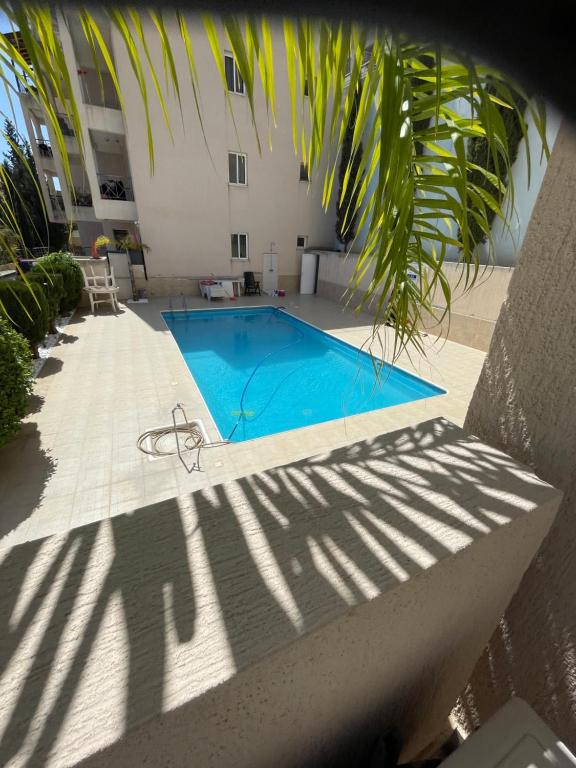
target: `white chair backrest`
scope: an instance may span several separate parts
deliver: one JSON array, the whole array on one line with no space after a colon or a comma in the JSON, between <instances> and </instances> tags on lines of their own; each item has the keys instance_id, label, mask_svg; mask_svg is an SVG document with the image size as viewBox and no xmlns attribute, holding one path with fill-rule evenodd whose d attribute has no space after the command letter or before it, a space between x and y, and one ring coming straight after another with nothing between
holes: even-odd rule
<instances>
[{"instance_id":1,"label":"white chair backrest","mask_svg":"<svg viewBox=\"0 0 576 768\"><path fill-rule=\"evenodd\" d=\"M115 287L114 276L114 271L111 267L109 273L107 272L100 274L95 273L93 265L86 265L83 272L85 287L93 291L96 290L106 291L107 289Z\"/></svg>"}]
</instances>

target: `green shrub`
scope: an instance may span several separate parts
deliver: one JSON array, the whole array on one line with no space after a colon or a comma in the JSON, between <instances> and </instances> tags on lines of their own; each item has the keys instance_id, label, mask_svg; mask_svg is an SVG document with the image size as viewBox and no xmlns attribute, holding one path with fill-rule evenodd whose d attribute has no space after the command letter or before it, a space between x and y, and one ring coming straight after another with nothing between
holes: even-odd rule
<instances>
[{"instance_id":1,"label":"green shrub","mask_svg":"<svg viewBox=\"0 0 576 768\"><path fill-rule=\"evenodd\" d=\"M44 338L48 330L49 316L48 303L43 289L40 284L33 282L28 285L21 281L7 280L0 283L0 315L4 316L13 327L27 339L35 357L37 354L37 346Z\"/></svg>"},{"instance_id":2,"label":"green shrub","mask_svg":"<svg viewBox=\"0 0 576 768\"><path fill-rule=\"evenodd\" d=\"M511 90L511 101L515 102L515 109L499 105L496 107L501 116L508 144L510 167L515 162L521 142L524 138L520 121L517 111L524 112L526 105L524 98L515 92ZM467 157L468 161L488 171L492 174L496 174L497 169L494 157L489 150L488 140L480 135L468 139L467 150ZM467 174L469 183L474 184L494 197L500 205L505 193L500 191L480 169L470 169ZM468 218L468 225L469 233L476 244L487 242L487 236L473 214L469 211ZM487 206L486 213L488 222L491 226L496 214L494 210ZM504 169L500 169L500 176L506 188L509 180L501 175ZM457 237L461 238L460 230ZM490 87L487 92L492 93Z\"/></svg>"},{"instance_id":3,"label":"green shrub","mask_svg":"<svg viewBox=\"0 0 576 768\"><path fill-rule=\"evenodd\" d=\"M64 294L60 302L60 313L68 313L74 310L78 304L80 300L84 283L82 269L76 260L69 253L59 252L55 252L47 255L39 259L29 274L40 274L47 275L58 274L62 275L64 286Z\"/></svg>"},{"instance_id":4,"label":"green shrub","mask_svg":"<svg viewBox=\"0 0 576 768\"><path fill-rule=\"evenodd\" d=\"M11 325L0 317L0 446L4 445L18 430L20 421L26 411L28 395L31 393L33 380L32 373L32 358L29 346L25 338L13 329Z\"/></svg>"},{"instance_id":5,"label":"green shrub","mask_svg":"<svg viewBox=\"0 0 576 768\"><path fill-rule=\"evenodd\" d=\"M60 306L64 293L64 281L63 276L59 273L46 274L38 272L26 274L26 278L29 283L36 283L42 286L45 294L48 305L49 327L49 332L56 333L55 322L60 313Z\"/></svg>"}]
</instances>

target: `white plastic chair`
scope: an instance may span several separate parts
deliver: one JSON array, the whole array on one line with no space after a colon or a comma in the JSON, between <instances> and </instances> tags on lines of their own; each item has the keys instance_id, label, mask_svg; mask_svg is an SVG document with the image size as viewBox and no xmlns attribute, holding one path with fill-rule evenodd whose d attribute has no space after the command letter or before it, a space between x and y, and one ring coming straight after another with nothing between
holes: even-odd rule
<instances>
[{"instance_id":1,"label":"white plastic chair","mask_svg":"<svg viewBox=\"0 0 576 768\"><path fill-rule=\"evenodd\" d=\"M87 293L90 301L92 313L95 314L95 305L102 303L110 303L115 311L119 310L117 296L119 288L114 281L114 270L110 267L110 273L96 274L92 266L86 266L83 272L85 286L84 289ZM90 274L86 273L88 269Z\"/></svg>"}]
</instances>

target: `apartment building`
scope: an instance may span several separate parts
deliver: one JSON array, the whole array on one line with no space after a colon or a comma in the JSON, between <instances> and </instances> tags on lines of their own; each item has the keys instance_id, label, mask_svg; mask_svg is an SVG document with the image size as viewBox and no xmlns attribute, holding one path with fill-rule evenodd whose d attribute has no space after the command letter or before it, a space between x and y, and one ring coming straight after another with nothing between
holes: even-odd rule
<instances>
[{"instance_id":1,"label":"apartment building","mask_svg":"<svg viewBox=\"0 0 576 768\"><path fill-rule=\"evenodd\" d=\"M101 29L114 58L122 96L122 107L103 63L100 79L94 65L93 55L76 17L58 15L58 32L71 76L82 125L84 156L80 154L80 145L64 115L60 118L71 166L72 189L65 183L63 169L49 123L28 94L21 94L21 102L47 208L52 221L72 221L79 244L87 251L100 233L115 241L127 234L136 234L145 245L146 279L142 267L136 269L138 283L152 296L196 292L198 278L210 276L239 276L247 269L261 274L266 289L298 290L301 255L305 247L331 248L334 243L334 204L327 213L321 206L322 169L312 181L293 149L291 109L281 24L272 27L275 56L276 126L268 113L262 92L256 93L256 125L261 144L259 148L246 91L223 33L220 37L232 116L218 70L199 17L190 16L188 22L200 84L201 126L188 73L189 64L176 23L168 14L165 19L180 80L180 103L168 87L167 102L170 130L166 125L150 76L147 81L154 141L154 173L150 171L146 118L143 101L123 41L102 13ZM145 23L146 40L157 71L163 74L162 55L157 30L151 21Z\"/></svg>"}]
</instances>

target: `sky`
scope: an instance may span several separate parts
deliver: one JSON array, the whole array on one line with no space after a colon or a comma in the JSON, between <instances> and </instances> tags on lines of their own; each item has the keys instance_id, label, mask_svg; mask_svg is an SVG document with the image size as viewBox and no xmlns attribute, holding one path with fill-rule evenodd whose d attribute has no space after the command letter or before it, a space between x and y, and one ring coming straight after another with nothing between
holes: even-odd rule
<instances>
[{"instance_id":1,"label":"sky","mask_svg":"<svg viewBox=\"0 0 576 768\"><path fill-rule=\"evenodd\" d=\"M2 124L5 116L13 121L15 119L18 130L27 138L25 125L18 97L10 91L12 107L4 86L0 86L0 117ZM0 33L11 31L11 26L7 18L3 12L0 12ZM0 135L0 159L7 148L7 144ZM14 81L13 77L10 73L8 76L13 83Z\"/></svg>"}]
</instances>

